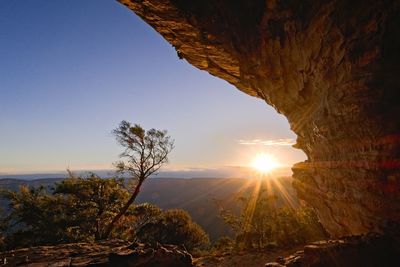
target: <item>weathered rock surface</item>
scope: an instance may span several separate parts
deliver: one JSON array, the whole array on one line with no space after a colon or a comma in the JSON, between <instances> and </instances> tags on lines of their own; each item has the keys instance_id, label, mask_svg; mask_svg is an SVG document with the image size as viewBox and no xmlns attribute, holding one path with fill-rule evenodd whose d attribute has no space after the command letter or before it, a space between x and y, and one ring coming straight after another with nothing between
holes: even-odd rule
<instances>
[{"instance_id":1,"label":"weathered rock surface","mask_svg":"<svg viewBox=\"0 0 400 267\"><path fill-rule=\"evenodd\" d=\"M354 236L339 240L333 240L316 242L310 245L305 246L304 250L296 252L295 254L285 258L279 257L277 261L265 264L266 267L325 267L355 267L384 266L388 267L393 266L399 266L399 261L398 256L400 251L398 245L394 239L386 237L374 235L369 235L365 236Z\"/></svg>"},{"instance_id":2,"label":"weathered rock surface","mask_svg":"<svg viewBox=\"0 0 400 267\"><path fill-rule=\"evenodd\" d=\"M188 252L173 245L158 245L152 246L141 244L134 244L128 248L134 251L126 251L123 253L111 253L109 256L109 266L147 267L159 266L166 267L190 267L194 266L192 262L192 256Z\"/></svg>"},{"instance_id":3,"label":"weathered rock surface","mask_svg":"<svg viewBox=\"0 0 400 267\"><path fill-rule=\"evenodd\" d=\"M192 258L190 254L176 246L170 245L156 245L152 246L148 245L140 244L129 245L126 241L115 240L96 243L78 243L53 246L44 246L21 249L0 253L0 265L5 266L58 267L69 266L96 266L100 267L115 266L142 267L155 267L159 266L166 267L193 267Z\"/></svg>"},{"instance_id":4,"label":"weathered rock surface","mask_svg":"<svg viewBox=\"0 0 400 267\"><path fill-rule=\"evenodd\" d=\"M372 1L316 0L256 0L252 1L210 0L193 1L179 0L118 0L141 17L175 47L179 56L195 66L227 81L246 93L263 99L288 118L291 128L298 136L296 146L306 153L308 160L293 167L296 190L299 196L317 209L320 220L332 236L359 234L374 231L381 232L391 225L397 225L400 221L400 66L400 0Z\"/></svg>"}]
</instances>

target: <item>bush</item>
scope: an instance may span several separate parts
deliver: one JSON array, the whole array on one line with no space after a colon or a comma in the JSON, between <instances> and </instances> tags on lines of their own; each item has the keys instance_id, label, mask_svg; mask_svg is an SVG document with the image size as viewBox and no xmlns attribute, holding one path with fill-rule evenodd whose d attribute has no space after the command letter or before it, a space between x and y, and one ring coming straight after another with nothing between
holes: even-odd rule
<instances>
[{"instance_id":1,"label":"bush","mask_svg":"<svg viewBox=\"0 0 400 267\"><path fill-rule=\"evenodd\" d=\"M136 231L135 239L140 242L147 243L155 243L179 245L184 246L188 251L192 251L196 248L199 249L207 247L209 244L209 237L199 225L193 222L189 214L185 211L178 209L173 209L162 212L158 217L144 225Z\"/></svg>"}]
</instances>

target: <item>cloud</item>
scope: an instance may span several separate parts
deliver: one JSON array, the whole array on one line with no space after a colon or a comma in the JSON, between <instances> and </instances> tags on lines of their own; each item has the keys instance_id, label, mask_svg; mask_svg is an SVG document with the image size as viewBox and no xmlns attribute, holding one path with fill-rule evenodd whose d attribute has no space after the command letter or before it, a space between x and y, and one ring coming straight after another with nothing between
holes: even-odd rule
<instances>
[{"instance_id":1,"label":"cloud","mask_svg":"<svg viewBox=\"0 0 400 267\"><path fill-rule=\"evenodd\" d=\"M274 146L293 146L291 145L295 144L295 140L288 138L281 138L279 139L275 139L263 140L259 139L245 140L238 140L238 143L241 145L255 145Z\"/></svg>"}]
</instances>

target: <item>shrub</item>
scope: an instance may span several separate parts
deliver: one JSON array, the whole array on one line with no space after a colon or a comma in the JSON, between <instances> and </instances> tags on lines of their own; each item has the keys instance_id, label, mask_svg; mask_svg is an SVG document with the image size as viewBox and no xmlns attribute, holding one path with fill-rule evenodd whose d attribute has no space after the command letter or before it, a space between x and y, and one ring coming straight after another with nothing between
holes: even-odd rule
<instances>
[{"instance_id":1,"label":"shrub","mask_svg":"<svg viewBox=\"0 0 400 267\"><path fill-rule=\"evenodd\" d=\"M165 210L162 214L155 219L142 226L136 233L135 237L138 241L146 243L155 243L180 245L185 247L188 251L192 251L196 248L206 248L209 244L209 237L199 225L193 222L189 214L185 211L178 209Z\"/></svg>"}]
</instances>

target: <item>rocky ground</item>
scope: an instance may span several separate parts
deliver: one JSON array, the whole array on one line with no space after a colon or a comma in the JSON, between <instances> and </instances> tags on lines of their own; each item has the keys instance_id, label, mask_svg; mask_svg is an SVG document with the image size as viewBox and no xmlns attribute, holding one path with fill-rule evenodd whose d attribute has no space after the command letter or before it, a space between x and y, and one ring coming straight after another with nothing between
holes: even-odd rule
<instances>
[{"instance_id":1,"label":"rocky ground","mask_svg":"<svg viewBox=\"0 0 400 267\"><path fill-rule=\"evenodd\" d=\"M274 262L265 264L266 267L281 267L285 266L290 267L352 267L358 266L367 267L380 266L384 267L399 266L398 254L400 256L400 247L398 241L392 237L388 237L371 234L367 235L355 236L334 240L315 242L306 246L301 250L287 257L280 257Z\"/></svg>"},{"instance_id":2,"label":"rocky ground","mask_svg":"<svg viewBox=\"0 0 400 267\"><path fill-rule=\"evenodd\" d=\"M20 249L6 252L0 254L0 265L5 266L55 267L74 266L94 266L98 267L109 266L129 266L133 267L137 266L144 267L164 266L169 267L188 267L193 266L191 255L182 249L172 245L166 245L162 246L156 245L153 246L141 244L131 244L125 241L117 240L108 241L96 243L78 243L53 246L44 246Z\"/></svg>"},{"instance_id":3,"label":"rocky ground","mask_svg":"<svg viewBox=\"0 0 400 267\"><path fill-rule=\"evenodd\" d=\"M0 254L0 266L29 266L33 267L40 266L56 267L71 266L102 266L163 267L233 267L237 266L244 267L259 266L280 267L284 266L291 267L364 267L381 266L385 267L398 266L398 255L400 255L399 243L392 238L375 235L363 235L334 240L315 242L306 246L281 251L245 252L234 252L216 253L193 259L191 255L181 248L171 245L159 245L131 244L125 241L117 240L95 243L78 243L53 246L44 246L20 249L6 252Z\"/></svg>"},{"instance_id":4,"label":"rocky ground","mask_svg":"<svg viewBox=\"0 0 400 267\"><path fill-rule=\"evenodd\" d=\"M399 266L398 258L399 252L399 244L393 239L376 235L364 235L362 236L356 236L335 240L330 240L315 242L308 245L281 251L250 252L234 253L233 252L216 255L211 255L199 258L194 260L195 266L202 267L235 267L254 266L277 267L362 267L373 267L371 266L382 267Z\"/></svg>"},{"instance_id":5,"label":"rocky ground","mask_svg":"<svg viewBox=\"0 0 400 267\"><path fill-rule=\"evenodd\" d=\"M287 250L283 250L251 252L233 252L217 253L194 259L194 263L196 267L234 267L257 266L264 266L268 262L272 262L279 258L288 257L292 254L299 250L303 248L303 245L295 248Z\"/></svg>"}]
</instances>

